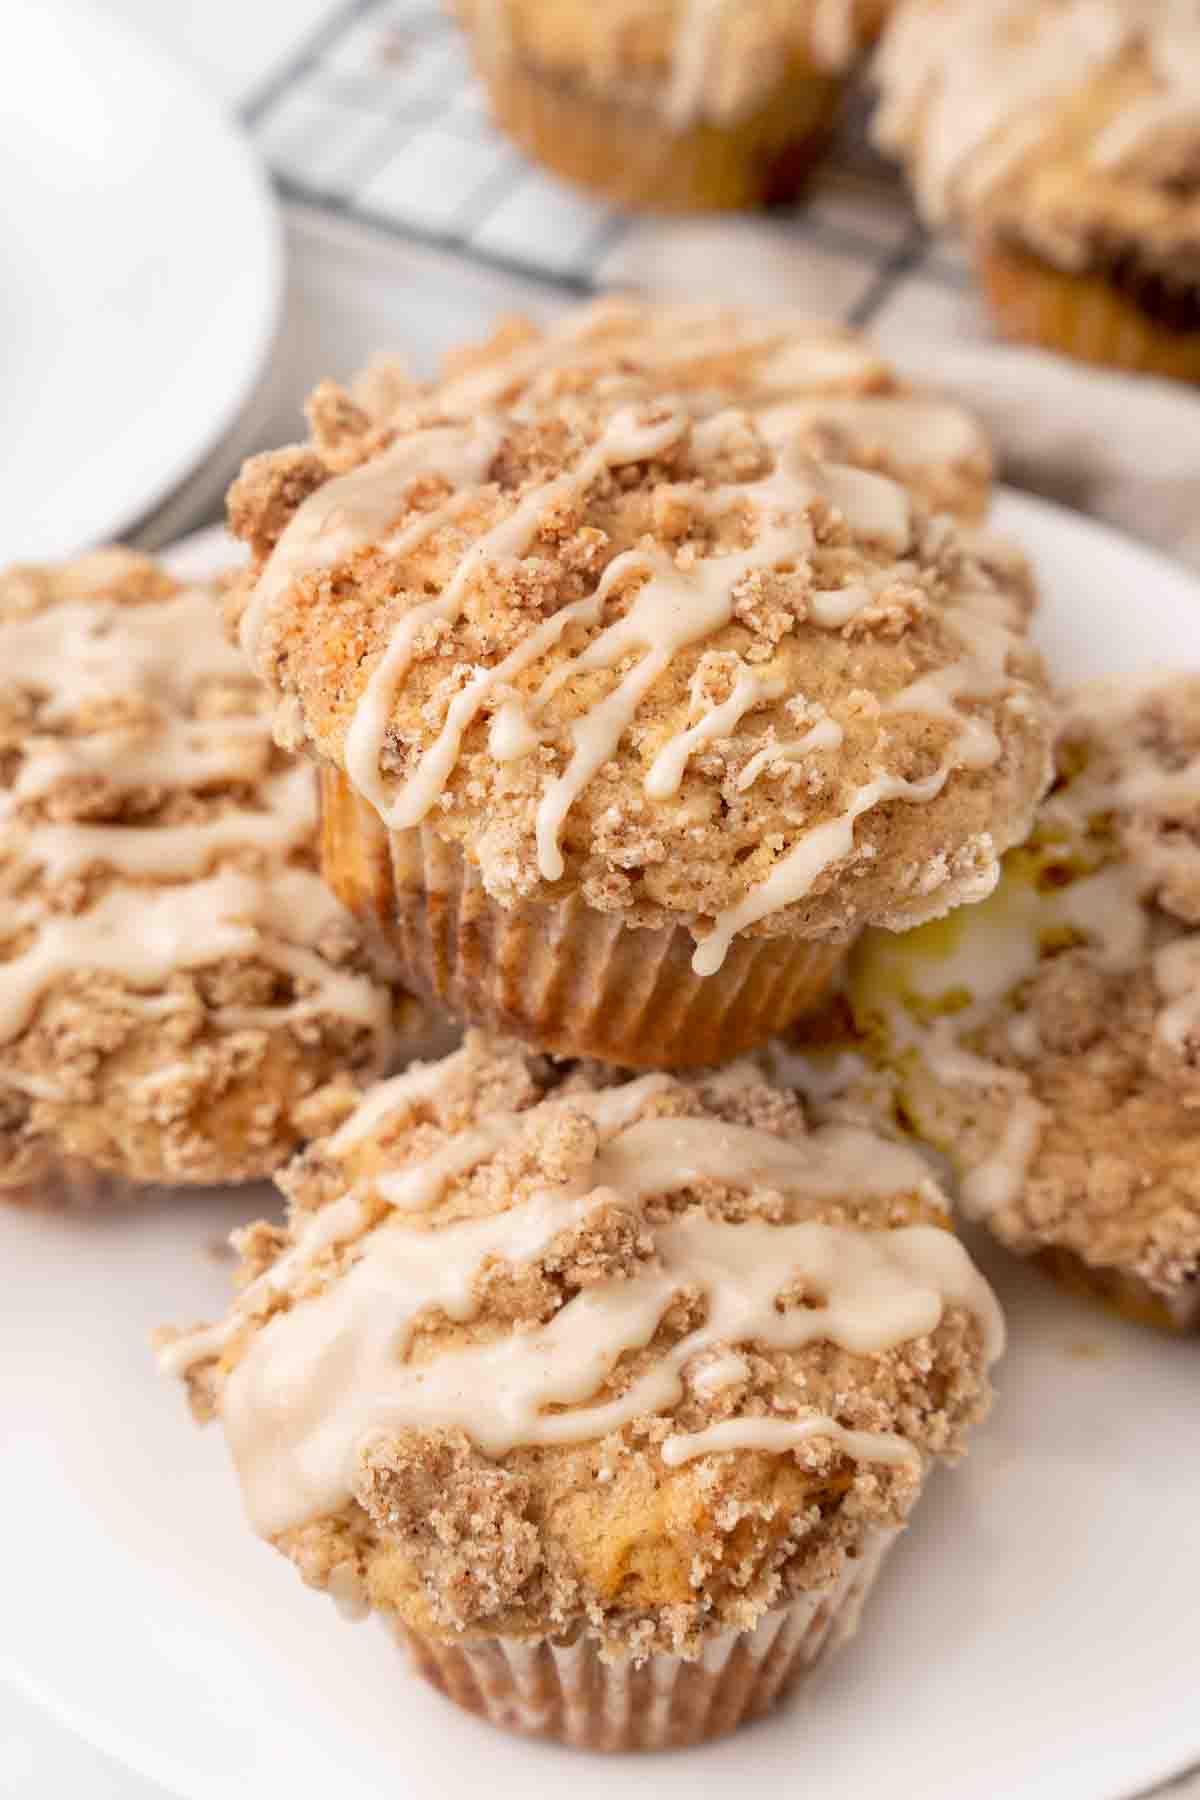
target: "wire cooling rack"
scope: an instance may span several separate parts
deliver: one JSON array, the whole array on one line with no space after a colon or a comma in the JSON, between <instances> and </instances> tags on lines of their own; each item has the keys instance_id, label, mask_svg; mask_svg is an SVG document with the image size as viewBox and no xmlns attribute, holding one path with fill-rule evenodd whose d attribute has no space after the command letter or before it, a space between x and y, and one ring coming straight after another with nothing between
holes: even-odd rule
<instances>
[{"instance_id":1,"label":"wire cooling rack","mask_svg":"<svg viewBox=\"0 0 1200 1800\"><path fill-rule=\"evenodd\" d=\"M586 295L612 285L636 285L664 228L576 192L532 164L491 127L482 91L472 75L458 29L434 0L353 0L331 8L319 25L244 108L244 120L261 146L283 196L404 240L449 252L570 294ZM806 310L859 325L885 322L955 337L972 336L972 302L956 250L924 233L896 176L866 143L862 104L853 108L799 206L774 214L768 229L772 270L778 271L781 297Z\"/></svg>"}]
</instances>

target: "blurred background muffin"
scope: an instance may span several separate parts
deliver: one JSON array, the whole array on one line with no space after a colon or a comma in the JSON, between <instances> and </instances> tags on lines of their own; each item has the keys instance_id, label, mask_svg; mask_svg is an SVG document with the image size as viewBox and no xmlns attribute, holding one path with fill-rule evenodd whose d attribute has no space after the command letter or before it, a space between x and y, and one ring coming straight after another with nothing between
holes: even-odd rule
<instances>
[{"instance_id":1,"label":"blurred background muffin","mask_svg":"<svg viewBox=\"0 0 1200 1800\"><path fill-rule=\"evenodd\" d=\"M1200 8L1167 0L902 0L875 64L882 99L875 121L876 140L906 163L918 202L931 224L957 223L970 240L975 266L997 321L1007 335L1094 362L1194 381L1200 380Z\"/></svg>"},{"instance_id":2,"label":"blurred background muffin","mask_svg":"<svg viewBox=\"0 0 1200 1800\"><path fill-rule=\"evenodd\" d=\"M849 69L877 30L889 0L610 0L454 0L497 122L524 150L560 175L636 209L674 210L752 207L791 199L832 129Z\"/></svg>"}]
</instances>

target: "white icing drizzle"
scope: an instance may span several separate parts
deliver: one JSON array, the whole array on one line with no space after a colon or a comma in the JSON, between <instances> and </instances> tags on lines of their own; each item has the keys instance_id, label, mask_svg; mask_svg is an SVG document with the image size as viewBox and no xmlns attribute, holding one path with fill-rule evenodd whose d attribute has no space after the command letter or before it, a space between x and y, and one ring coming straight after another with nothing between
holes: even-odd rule
<instances>
[{"instance_id":1,"label":"white icing drizzle","mask_svg":"<svg viewBox=\"0 0 1200 1800\"><path fill-rule=\"evenodd\" d=\"M1007 1092L1006 1116L999 1140L959 1184L965 1213L980 1220L1015 1201L1027 1179L1049 1114L1034 1096L1028 1075L969 1050L962 1041L997 1018L997 1010L1038 967L1044 938L1065 928L1078 934L1104 969L1130 971L1145 958L1150 940L1149 919L1138 894L1139 876L1123 858L1045 893L1020 876L1008 876L992 898L955 914L951 947L945 945L946 926L939 926L928 953L920 948L920 933L888 952L880 935L874 941L887 966L894 958L908 992L925 1000L966 999L955 1011L920 1024L902 1004L887 1013L894 1049L916 1052L937 1082ZM1052 806L1081 835L1090 816L1115 804L1129 782L1140 792L1151 786L1150 770L1134 757L1134 770L1110 783L1097 784L1084 772ZM1017 1011L1006 1033L1014 1053L1025 1061L1037 1056L1039 1045L1036 1021ZM1113 713L1110 727L1121 730Z\"/></svg>"},{"instance_id":2,"label":"white icing drizzle","mask_svg":"<svg viewBox=\"0 0 1200 1800\"><path fill-rule=\"evenodd\" d=\"M1167 0L1071 0L1049 7L1036 0L960 0L959 5L910 6L893 25L878 61L883 98L874 128L883 146L899 150L919 140L913 176L927 216L944 222L959 198L983 199L1053 128L1055 99L1080 87L1139 39L1146 45L1153 75L1167 93L1196 105L1200 37L1194 9ZM1164 114L1154 105L1142 111L1133 107L1098 137L1091 154L1103 167L1119 163L1142 137L1161 128Z\"/></svg>"},{"instance_id":3,"label":"white icing drizzle","mask_svg":"<svg viewBox=\"0 0 1200 1800\"><path fill-rule=\"evenodd\" d=\"M1025 1182L1040 1140L1041 1132L1048 1115L1045 1108L1026 1089L1015 1092L1002 1139L987 1158L963 1177L959 1188L964 1208L969 1217L979 1220L1013 1203ZM996 1066L990 1066L992 1081L996 1078Z\"/></svg>"},{"instance_id":4,"label":"white icing drizzle","mask_svg":"<svg viewBox=\"0 0 1200 1800\"><path fill-rule=\"evenodd\" d=\"M575 310L551 325L543 335L440 385L437 398L448 413L468 415L507 401L547 398L547 383L563 372L601 372L613 365L660 377L669 388L673 372L701 364L709 357L763 358L746 372L748 393L771 397L798 391L814 393L853 386L865 388L891 378L890 368L865 341L840 328L782 309L755 313L707 303L649 306L611 295ZM913 397L914 415L919 433L926 403Z\"/></svg>"},{"instance_id":5,"label":"white icing drizzle","mask_svg":"<svg viewBox=\"0 0 1200 1800\"><path fill-rule=\"evenodd\" d=\"M507 759L539 742L537 719L549 700L574 676L636 659L610 692L567 727L573 750L564 771L546 783L535 818L539 868L544 880L558 880L565 869L559 838L572 805L619 744L642 701L681 649L718 631L733 618L733 591L750 570L789 561L812 547L807 507L818 493L841 510L857 531L900 549L912 533L909 501L897 484L862 470L816 465L785 446L768 477L741 489L714 489L703 502L711 516L737 500L755 505L760 525L751 549L700 558L686 571L662 550L641 548L622 552L609 564L594 592L541 622L501 663L480 671L453 698L438 738L393 794L380 768L381 751L397 687L409 665L415 635L427 622L457 618L474 571L526 551L547 508L578 496L609 466L660 452L687 424L675 415L653 427L639 426L633 414L620 411L576 468L533 492L475 544L442 594L408 613L373 672L346 737L346 765L351 778L393 831L410 830L432 809L458 759L465 731L494 693L508 691L514 678L560 640L569 626L598 624L609 596L630 578L641 581L627 612L555 669L527 703L506 697L498 745ZM850 850L854 818L885 798L928 799L940 790L948 770L931 782L907 783L882 774L853 795L846 815L809 835L752 897L725 915L696 957L697 972L714 972L736 931L802 895L826 865ZM987 758L968 741L977 724L952 706L959 692L993 692L1002 677L995 660L1012 640L1001 628L964 615L962 634L978 657L956 665L935 697L939 712L959 722L963 762L978 767ZM667 797L678 788L690 751L728 730L762 692L747 676L728 700L668 746L646 776L651 798ZM826 615L841 623L864 602L856 590L849 601L822 596ZM828 726L804 740L805 750L833 744L834 726ZM704 421L703 434L717 438L728 428L728 414ZM899 697L897 708L914 710L920 700ZM987 663L989 676L982 678L975 661ZM993 733L990 759L1000 752ZM379 512L375 498L365 512Z\"/></svg>"},{"instance_id":6,"label":"white icing drizzle","mask_svg":"<svg viewBox=\"0 0 1200 1800\"><path fill-rule=\"evenodd\" d=\"M748 790L766 770L773 769L778 765L794 764L813 752L840 748L844 740L844 731L837 721L828 716L818 720L800 739L770 744L754 754L739 773L736 784L740 791Z\"/></svg>"},{"instance_id":7,"label":"white icing drizzle","mask_svg":"<svg viewBox=\"0 0 1200 1800\"><path fill-rule=\"evenodd\" d=\"M64 723L90 704L111 699L114 694L135 694L178 710L188 706L199 683L229 681L245 686L248 673L235 648L226 642L220 629L213 591L193 587L164 600L134 604L102 599L63 601L26 616L0 622L0 666L6 679L48 695L39 715L44 725Z\"/></svg>"},{"instance_id":8,"label":"white icing drizzle","mask_svg":"<svg viewBox=\"0 0 1200 1800\"><path fill-rule=\"evenodd\" d=\"M751 1368L745 1357L733 1351L719 1352L702 1362L701 1366L690 1373L690 1384L693 1392L702 1397L710 1397L740 1383L748 1378L751 1373Z\"/></svg>"},{"instance_id":9,"label":"white icing drizzle","mask_svg":"<svg viewBox=\"0 0 1200 1800\"><path fill-rule=\"evenodd\" d=\"M729 103L742 97L747 85L742 69L728 66L735 53L720 44L720 26L724 15L737 8L738 0L703 0L680 0L680 13L672 52L670 76L663 111L671 130L682 131L709 113L721 118L737 108ZM849 66L861 44L856 25L857 0L816 0L811 7L806 44L815 63L824 70L839 71ZM757 66L773 71L786 63L787 46L780 43L777 56Z\"/></svg>"},{"instance_id":10,"label":"white icing drizzle","mask_svg":"<svg viewBox=\"0 0 1200 1800\"><path fill-rule=\"evenodd\" d=\"M914 782L880 771L854 791L841 814L811 829L775 866L768 877L740 901L717 916L712 931L699 944L692 961L695 972L706 976L719 970L734 936L754 923L805 898L826 870L853 853L855 820L894 798L921 804L937 797L956 767L978 769L992 765L1001 755L1001 740L988 722L960 709L960 699L996 697L1006 687L1008 654L1018 642L1014 632L991 617L967 594L944 617L964 643L964 657L910 684L887 704L891 712L920 712L946 719L956 727L945 763L928 777Z\"/></svg>"},{"instance_id":11,"label":"white icing drizzle","mask_svg":"<svg viewBox=\"0 0 1200 1800\"><path fill-rule=\"evenodd\" d=\"M263 629L276 604L297 579L339 566L365 546L377 543L400 512L404 495L416 480L439 475L453 489L472 488L481 482L504 437L500 421L484 418L475 423L433 428L399 440L377 458L321 486L298 508L272 551L244 610L240 624L240 645L256 668ZM422 514L380 546L393 556L402 556L454 517L468 497L456 491L446 505Z\"/></svg>"},{"instance_id":12,"label":"white icing drizzle","mask_svg":"<svg viewBox=\"0 0 1200 1800\"><path fill-rule=\"evenodd\" d=\"M314 773L307 764L292 764L259 783L257 808L230 808L203 822L143 826L80 822L32 827L18 843L28 867L41 869L52 882L70 877L93 867L107 866L126 878L156 878L183 880L201 873L218 858L250 849L261 855L283 857L311 840L318 821Z\"/></svg>"},{"instance_id":13,"label":"white icing drizzle","mask_svg":"<svg viewBox=\"0 0 1200 1800\"><path fill-rule=\"evenodd\" d=\"M1128 107L1111 122L1097 138L1092 148L1091 159L1098 166L1118 171L1126 159L1144 143L1161 132L1185 124L1200 138L1200 96L1193 91L1157 93Z\"/></svg>"},{"instance_id":14,"label":"white icing drizzle","mask_svg":"<svg viewBox=\"0 0 1200 1800\"><path fill-rule=\"evenodd\" d=\"M334 1566L329 1575L326 1586L340 1616L350 1622L358 1622L369 1616L370 1604L364 1583L353 1562L345 1561Z\"/></svg>"},{"instance_id":15,"label":"white icing drizzle","mask_svg":"<svg viewBox=\"0 0 1200 1800\"><path fill-rule=\"evenodd\" d=\"M869 606L873 597L870 587L864 584L853 584L844 588L831 590L817 590L809 596L808 605L809 614L816 623L827 629L836 630L846 625Z\"/></svg>"},{"instance_id":16,"label":"white icing drizzle","mask_svg":"<svg viewBox=\"0 0 1200 1800\"><path fill-rule=\"evenodd\" d=\"M949 770L944 768L917 783L882 772L857 789L840 814L806 832L792 849L776 863L769 876L739 902L717 915L711 932L698 944L691 964L698 975L712 975L720 968L735 935L747 927L807 896L825 871L850 855L854 846L855 820L884 802L898 798L921 804L937 796L948 778Z\"/></svg>"},{"instance_id":17,"label":"white icing drizzle","mask_svg":"<svg viewBox=\"0 0 1200 1800\"><path fill-rule=\"evenodd\" d=\"M319 1210L292 1247L242 1290L226 1319L172 1342L159 1352L159 1365L167 1374L182 1375L199 1360L220 1355L247 1321L295 1283L329 1251L353 1238L364 1226L372 1199L381 1200L394 1214L422 1214L438 1206L453 1181L469 1174L495 1153L522 1124L521 1114L504 1113L480 1128L453 1135L440 1151L413 1166L379 1174ZM372 1088L354 1112L325 1143L327 1154L342 1158L394 1117L436 1097L455 1070L470 1067L465 1048L438 1062L415 1066ZM573 1109L585 1111L611 1132L628 1123L648 1098L670 1083L664 1074L651 1074L616 1089L572 1096Z\"/></svg>"},{"instance_id":18,"label":"white icing drizzle","mask_svg":"<svg viewBox=\"0 0 1200 1800\"><path fill-rule=\"evenodd\" d=\"M380 1032L386 1023L387 997L367 978L337 969L308 946L345 914L315 874L301 869L282 869L265 879L224 868L206 879L153 889L122 885L109 890L83 912L47 914L41 906L15 908L10 916L13 927L37 926L31 947L0 964L0 1042L11 1039L27 1025L45 988L68 975L92 970L111 974L139 989L159 986L177 971L199 969L229 958L255 957L313 987L312 996L269 1011L277 1022L332 1012ZM245 1022L245 1013L218 1006L213 1012L217 1023Z\"/></svg>"},{"instance_id":19,"label":"white icing drizzle","mask_svg":"<svg viewBox=\"0 0 1200 1800\"><path fill-rule=\"evenodd\" d=\"M823 425L835 426L855 444L878 447L903 470L912 473L933 462L953 463L981 455L984 447L979 427L971 415L953 404L912 395L866 394L843 397L830 395L768 407L755 416L772 441Z\"/></svg>"},{"instance_id":20,"label":"white icing drizzle","mask_svg":"<svg viewBox=\"0 0 1200 1800\"><path fill-rule=\"evenodd\" d=\"M453 700L440 736L393 799L378 764L397 688L408 668L418 632L434 621L452 622L459 616L470 582L479 570L525 555L547 510L582 494L610 467L659 455L685 428L685 420L674 414L647 426L630 410L616 412L598 441L574 469L537 488L471 546L441 594L407 613L373 672L358 706L345 743L346 769L355 786L375 805L388 828L398 831L417 824L432 805L457 758L463 734L490 690L509 681L555 641L578 614L572 607L561 608L500 664L482 672ZM385 490L390 483L389 471L376 463L357 473L365 478L372 469ZM604 597L600 589L577 607L592 610Z\"/></svg>"},{"instance_id":21,"label":"white icing drizzle","mask_svg":"<svg viewBox=\"0 0 1200 1800\"><path fill-rule=\"evenodd\" d=\"M726 700L714 707L694 725L670 739L658 753L645 779L645 792L653 799L666 799L678 793L689 758L706 745L730 735L746 713L761 705L781 698L787 689L782 681L766 678L740 661L736 678ZM694 705L697 681L693 678Z\"/></svg>"},{"instance_id":22,"label":"white icing drizzle","mask_svg":"<svg viewBox=\"0 0 1200 1800\"><path fill-rule=\"evenodd\" d=\"M810 39L814 56L819 65L830 70L841 70L849 65L860 47L860 41L856 26L858 0L814 0L810 30Z\"/></svg>"},{"instance_id":23,"label":"white icing drizzle","mask_svg":"<svg viewBox=\"0 0 1200 1800\"><path fill-rule=\"evenodd\" d=\"M479 1127L456 1133L444 1146L418 1165L375 1177L373 1186L394 1211L406 1213L428 1212L439 1204L452 1181L471 1172L495 1153L512 1134L518 1123L518 1115L501 1113Z\"/></svg>"},{"instance_id":24,"label":"white icing drizzle","mask_svg":"<svg viewBox=\"0 0 1200 1800\"><path fill-rule=\"evenodd\" d=\"M665 103L665 117L672 130L682 131L702 115L712 62L716 52L719 28L729 0L682 0L671 64L671 72Z\"/></svg>"},{"instance_id":25,"label":"white icing drizzle","mask_svg":"<svg viewBox=\"0 0 1200 1800\"><path fill-rule=\"evenodd\" d=\"M1159 991L1167 1004L1156 1019L1155 1031L1160 1040L1174 1052L1186 1052L1200 1041L1200 934L1192 932L1159 947L1154 954L1152 964L1154 978Z\"/></svg>"},{"instance_id":26,"label":"white icing drizzle","mask_svg":"<svg viewBox=\"0 0 1200 1800\"><path fill-rule=\"evenodd\" d=\"M787 1453L816 1438L830 1438L854 1460L910 1467L919 1472L922 1459L912 1444L898 1434L848 1430L826 1415L818 1413L795 1419L750 1416L723 1420L691 1434L675 1434L665 1439L660 1452L667 1467L677 1467L700 1456L746 1450L758 1450L773 1454Z\"/></svg>"},{"instance_id":27,"label":"white icing drizzle","mask_svg":"<svg viewBox=\"0 0 1200 1800\"><path fill-rule=\"evenodd\" d=\"M269 774L270 730L240 655L221 635L214 592L192 588L164 600L130 604L103 598L62 603L0 625L0 663L41 698L37 730L23 741L21 766L0 818L6 935L31 934L24 949L0 962L0 1042L25 1029L49 985L88 970L112 974L135 990L158 987L177 972L211 966L228 957L254 957L299 983L300 998L268 1007L214 1006L213 1021L230 1029L336 1015L367 1028L383 1043L391 1012L387 995L366 977L338 968L316 951L323 934L346 916L315 874L285 860L313 841L318 813L312 769L296 763ZM250 789L250 800L196 821L135 824L27 821L21 810L70 780L96 778L115 791L203 792L214 783L233 782ZM34 888L39 881L55 886L94 869L111 871L115 883L79 911L54 910ZM226 684L246 694L240 714L189 715L209 684ZM114 702L132 704L129 724L88 732L88 718ZM76 726L78 735L51 736L47 726ZM129 994L129 1005L151 1009L158 1001ZM178 1003L163 995L164 1013Z\"/></svg>"},{"instance_id":28,"label":"white icing drizzle","mask_svg":"<svg viewBox=\"0 0 1200 1800\"><path fill-rule=\"evenodd\" d=\"M962 768L981 769L994 765L1001 753L1001 742L992 724L976 714L963 712L959 701L995 699L1006 688L1008 655L1015 646L1015 633L1007 626L982 617L961 604L945 613L946 621L963 642L967 655L958 661L931 672L910 684L887 703L889 712L920 712L949 722L955 726L955 753Z\"/></svg>"},{"instance_id":29,"label":"white icing drizzle","mask_svg":"<svg viewBox=\"0 0 1200 1800\"><path fill-rule=\"evenodd\" d=\"M166 790L203 789L216 784L254 782L263 774L271 742L270 720L265 716L257 718L242 717L203 719L164 717L130 727L63 739L33 733L21 741L22 764L10 795L16 803L42 798L64 781L96 777L122 793L141 787Z\"/></svg>"},{"instance_id":30,"label":"white icing drizzle","mask_svg":"<svg viewBox=\"0 0 1200 1800\"><path fill-rule=\"evenodd\" d=\"M684 1396L687 1369L711 1356L719 1366L742 1344L789 1350L825 1338L857 1354L875 1354L934 1329L947 1305L963 1305L979 1318L989 1357L1002 1349L1004 1327L993 1296L952 1234L933 1226L876 1231L822 1224L725 1223L691 1210L652 1227L656 1255L634 1275L582 1288L548 1323L406 1363L405 1345L418 1320L438 1310L452 1321L476 1318L480 1275L494 1259L519 1267L540 1258L559 1236L606 1208L630 1206L707 1178L813 1196L925 1190L929 1175L914 1154L849 1127L824 1127L798 1145L755 1130L691 1118L632 1119L646 1097L644 1087L583 1097L600 1128L602 1144L585 1184L548 1189L507 1213L420 1230L390 1215L359 1242L357 1259L337 1280L264 1323L225 1382L222 1414L251 1520L265 1537L339 1508L350 1498L358 1454L380 1434L461 1426L485 1454L498 1457L519 1444L573 1444L598 1439L643 1414L668 1411ZM593 1398L623 1357L650 1343L674 1295L687 1286L708 1296L705 1321L659 1355L615 1399ZM313 1241L323 1248L344 1236L360 1203L353 1192L316 1215L286 1260L256 1282L278 1292L313 1262ZM244 1293L226 1326L182 1340L163 1351L162 1366L177 1373L218 1352L262 1297ZM776 1298L797 1278L818 1303L780 1311ZM847 1452L893 1461L891 1445L840 1437Z\"/></svg>"}]
</instances>

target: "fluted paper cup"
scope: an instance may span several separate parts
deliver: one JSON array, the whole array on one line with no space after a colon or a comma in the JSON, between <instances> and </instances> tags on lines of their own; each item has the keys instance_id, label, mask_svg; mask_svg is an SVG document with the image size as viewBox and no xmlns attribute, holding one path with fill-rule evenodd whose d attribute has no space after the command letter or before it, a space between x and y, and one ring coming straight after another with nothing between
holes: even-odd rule
<instances>
[{"instance_id":1,"label":"fluted paper cup","mask_svg":"<svg viewBox=\"0 0 1200 1800\"><path fill-rule=\"evenodd\" d=\"M695 1660L658 1652L638 1663L631 1659L604 1661L593 1641L583 1636L570 1643L493 1639L447 1643L419 1634L396 1619L392 1628L421 1676L459 1705L505 1730L585 1749L615 1751L683 1749L723 1736L775 1708L811 1669L854 1634L863 1604L895 1533L879 1531L829 1588L797 1597L785 1607L764 1615L752 1631L714 1636Z\"/></svg>"}]
</instances>

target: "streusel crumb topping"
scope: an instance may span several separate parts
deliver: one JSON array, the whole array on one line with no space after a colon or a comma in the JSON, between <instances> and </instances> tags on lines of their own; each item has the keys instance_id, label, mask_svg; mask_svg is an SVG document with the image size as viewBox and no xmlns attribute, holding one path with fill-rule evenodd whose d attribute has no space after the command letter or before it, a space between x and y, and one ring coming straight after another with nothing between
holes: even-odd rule
<instances>
[{"instance_id":1,"label":"streusel crumb topping","mask_svg":"<svg viewBox=\"0 0 1200 1800\"><path fill-rule=\"evenodd\" d=\"M1048 774L1048 728L1041 666L1023 633L1029 577L924 512L897 483L864 470L812 461L795 442L790 426L728 406L638 393L637 376L621 376L617 397L595 384L554 404L459 420L421 411L383 426L365 418L356 465L347 436L252 461L230 495L230 521L254 554L239 597L241 641L277 696L276 734L340 765L393 832L426 827L464 850L500 904L581 890L591 904L644 924L686 923L701 940L696 967L715 968L738 931L846 938L869 921L899 924L935 915L992 884L1001 850L1024 835Z\"/></svg>"},{"instance_id":2,"label":"streusel crumb topping","mask_svg":"<svg viewBox=\"0 0 1200 1800\"><path fill-rule=\"evenodd\" d=\"M271 1171L300 1141L296 1108L340 1068L376 1071L394 1036L393 1000L367 973L355 926L319 882L314 865L316 814L312 770L274 747L264 692L220 631L215 591L181 586L148 558L112 549L57 567L17 567L0 576L0 884L5 898L0 957L0 1188L24 1191L68 1157L145 1182L245 1179Z\"/></svg>"},{"instance_id":3,"label":"streusel crumb topping","mask_svg":"<svg viewBox=\"0 0 1200 1800\"><path fill-rule=\"evenodd\" d=\"M955 1456L987 1400L986 1364L1003 1337L995 1301L948 1228L941 1196L915 1154L844 1126L810 1130L801 1106L744 1064L693 1081L658 1075L622 1083L580 1067L557 1079L549 1064L476 1034L456 1056L386 1083L286 1173L289 1223L242 1234L244 1288L225 1321L183 1337L162 1333L163 1366L187 1377L199 1415L221 1415L252 1520L316 1585L356 1589L425 1632L555 1636L583 1628L613 1650L697 1652L711 1631L745 1628L792 1593L828 1585L873 1527L902 1524L932 1458Z\"/></svg>"},{"instance_id":4,"label":"streusel crumb topping","mask_svg":"<svg viewBox=\"0 0 1200 1800\"><path fill-rule=\"evenodd\" d=\"M792 441L821 459L874 470L905 482L928 507L976 521L987 507L992 473L991 446L980 424L965 408L906 382L867 339L847 328L784 310L756 311L709 304L648 303L625 296L608 296L570 312L545 330L522 318L503 319L487 340L446 356L438 385L438 403L449 413L471 416L482 406L545 408L599 386L611 398L625 379L635 394L655 389L702 413L712 409L714 395L762 417L773 436L786 429ZM355 383L356 396L377 420L412 404L416 394L399 369L380 361ZM325 436L314 420L314 437Z\"/></svg>"}]
</instances>

